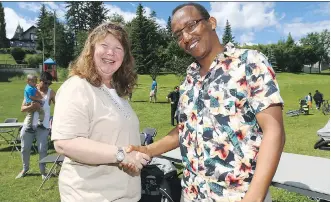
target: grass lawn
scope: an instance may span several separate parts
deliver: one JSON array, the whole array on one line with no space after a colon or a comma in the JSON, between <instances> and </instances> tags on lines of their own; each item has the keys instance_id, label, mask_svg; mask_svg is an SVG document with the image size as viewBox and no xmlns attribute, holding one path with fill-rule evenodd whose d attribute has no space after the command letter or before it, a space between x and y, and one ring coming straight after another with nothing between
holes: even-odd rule
<instances>
[{"instance_id":1,"label":"grass lawn","mask_svg":"<svg viewBox=\"0 0 331 202\"><path fill-rule=\"evenodd\" d=\"M0 64L17 64L15 60L11 54L0 54Z\"/></svg>"},{"instance_id":2,"label":"grass lawn","mask_svg":"<svg viewBox=\"0 0 331 202\"><path fill-rule=\"evenodd\" d=\"M285 114L289 109L298 109L299 105L299 98L303 97L310 92L313 94L316 89L324 94L325 100L330 98L330 75L278 73L278 80L282 96L285 102L284 113L284 119L286 132L286 139L285 152L301 154L329 158L330 152L324 151L314 150L313 145L318 139L316 131L325 125L329 118L316 110L311 111L311 115L294 117L287 117ZM10 155L11 148L6 146L3 142L0 146L0 175L1 179L0 194L0 201L17 202L22 201L26 202L45 201L59 201L57 178L51 178L44 186L40 192L36 191L41 182L38 165L38 155L34 153L31 157L30 175L21 179L15 180L15 177L21 169L21 161L18 151ZM166 96L172 90L174 86L179 84L179 79L172 75L162 75L157 78L159 88L158 93L158 102L155 104L148 102L149 91L151 83L151 76L139 76L138 87L133 94L132 105L140 120L140 129L147 127L155 127L158 131L157 139L166 135L172 128L170 124L170 104L166 102ZM1 97L0 106L0 121L10 117L17 117L19 121L23 121L25 115L19 111L23 97L24 81L15 80L11 82L0 82L0 93ZM272 188L271 189L272 197L274 202L306 202L311 201L306 197L295 193L291 193L281 189ZM56 83L51 86L52 89L56 90L60 87L61 83ZM50 152L55 152L51 149Z\"/></svg>"}]
</instances>

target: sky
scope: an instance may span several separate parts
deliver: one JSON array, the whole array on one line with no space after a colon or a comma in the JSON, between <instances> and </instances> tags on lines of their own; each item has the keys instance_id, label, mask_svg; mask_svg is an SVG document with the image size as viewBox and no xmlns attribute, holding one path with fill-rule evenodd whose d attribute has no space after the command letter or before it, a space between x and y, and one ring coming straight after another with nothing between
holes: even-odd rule
<instances>
[{"instance_id":1,"label":"sky","mask_svg":"<svg viewBox=\"0 0 331 202\"><path fill-rule=\"evenodd\" d=\"M227 19L229 21L235 41L241 44L245 43L249 45L256 44L265 44L276 43L281 39L286 39L290 32L295 41L297 41L311 32L320 32L325 29L330 30L330 2L197 2L202 4L217 21L217 33L221 39ZM51 11L55 10L60 20L65 21L65 12L66 14L65 2L23 2L2 2L4 8L6 25L7 39L13 36L17 26L19 23L23 28L25 32L30 26L35 25L40 11L41 4L45 4L47 9ZM135 16L137 5L141 3L146 11L145 15L149 15L154 10L157 15L157 22L161 27L165 27L168 18L175 7L185 2L104 2L106 7L109 11L108 15L112 15L113 13L117 13L123 16L126 22L132 20Z\"/></svg>"}]
</instances>

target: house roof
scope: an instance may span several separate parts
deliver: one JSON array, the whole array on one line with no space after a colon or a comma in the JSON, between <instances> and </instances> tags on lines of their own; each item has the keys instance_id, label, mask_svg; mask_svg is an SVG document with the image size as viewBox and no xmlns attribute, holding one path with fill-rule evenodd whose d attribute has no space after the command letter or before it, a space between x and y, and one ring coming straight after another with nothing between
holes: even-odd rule
<instances>
[{"instance_id":1,"label":"house roof","mask_svg":"<svg viewBox=\"0 0 331 202\"><path fill-rule=\"evenodd\" d=\"M19 36L17 35L21 34L17 32L19 28L20 29L21 27L22 31L21 35L23 35L27 32L32 29L36 29L36 27L34 26L32 26L25 31L23 31L23 28L19 25L17 26L14 36L10 39L13 40L19 40Z\"/></svg>"}]
</instances>

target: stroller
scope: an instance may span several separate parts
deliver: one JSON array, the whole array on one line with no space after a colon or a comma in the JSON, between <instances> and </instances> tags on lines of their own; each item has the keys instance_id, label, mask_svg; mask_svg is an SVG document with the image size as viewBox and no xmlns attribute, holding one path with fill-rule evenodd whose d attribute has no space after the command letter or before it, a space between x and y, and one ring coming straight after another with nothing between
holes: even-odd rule
<instances>
[{"instance_id":1,"label":"stroller","mask_svg":"<svg viewBox=\"0 0 331 202\"><path fill-rule=\"evenodd\" d=\"M321 139L317 141L314 146L314 149L326 150L330 150L330 119L327 124L322 128L317 131L317 134L320 138Z\"/></svg>"},{"instance_id":2,"label":"stroller","mask_svg":"<svg viewBox=\"0 0 331 202\"><path fill-rule=\"evenodd\" d=\"M297 110L290 110L287 112L286 113L287 115L291 117L294 116L299 116L301 114L308 115L309 113L309 107L307 101L304 99L299 99L299 109Z\"/></svg>"},{"instance_id":3,"label":"stroller","mask_svg":"<svg viewBox=\"0 0 331 202\"><path fill-rule=\"evenodd\" d=\"M171 161L162 158L154 157L148 165L144 167L141 171L141 178L142 194L141 198L139 202L179 202L181 195L181 187L180 180L178 176L176 167L172 163ZM141 134L141 141L142 145L145 145L153 143L153 139L156 135L156 129L150 128L145 128Z\"/></svg>"}]
</instances>

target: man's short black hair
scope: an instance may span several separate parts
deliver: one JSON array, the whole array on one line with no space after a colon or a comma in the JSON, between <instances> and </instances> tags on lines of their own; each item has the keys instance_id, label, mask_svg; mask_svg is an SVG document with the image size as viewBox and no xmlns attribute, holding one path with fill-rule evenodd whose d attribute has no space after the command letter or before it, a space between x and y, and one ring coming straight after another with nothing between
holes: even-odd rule
<instances>
[{"instance_id":1,"label":"man's short black hair","mask_svg":"<svg viewBox=\"0 0 331 202\"><path fill-rule=\"evenodd\" d=\"M200 4L191 2L189 3L182 4L176 7L172 12L172 16L180 9L186 6L192 6L196 8L199 12L202 17L202 18L209 19L210 17L210 15L204 6L203 6Z\"/></svg>"},{"instance_id":2,"label":"man's short black hair","mask_svg":"<svg viewBox=\"0 0 331 202\"><path fill-rule=\"evenodd\" d=\"M43 81L52 81L53 79L52 75L48 72L44 71L43 71L40 76L40 80Z\"/></svg>"},{"instance_id":3,"label":"man's short black hair","mask_svg":"<svg viewBox=\"0 0 331 202\"><path fill-rule=\"evenodd\" d=\"M179 86L175 86L174 89L180 88L179 87Z\"/></svg>"}]
</instances>

